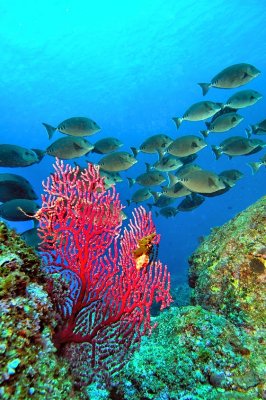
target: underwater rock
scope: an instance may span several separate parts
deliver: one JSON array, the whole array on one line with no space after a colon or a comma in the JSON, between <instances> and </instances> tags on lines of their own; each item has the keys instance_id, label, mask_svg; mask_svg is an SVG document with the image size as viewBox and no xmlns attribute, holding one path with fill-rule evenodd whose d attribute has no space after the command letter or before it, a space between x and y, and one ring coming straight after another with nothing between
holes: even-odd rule
<instances>
[{"instance_id":1,"label":"underwater rock","mask_svg":"<svg viewBox=\"0 0 266 400\"><path fill-rule=\"evenodd\" d=\"M213 229L211 233L201 244L189 259L189 284L193 288L192 299L193 304L199 304L207 309L216 311L224 315L239 326L243 325L252 331L262 328L266 329L266 285L266 251L265 247L266 239L266 195L247 209L240 213L226 224L218 228Z\"/></svg>"},{"instance_id":2,"label":"underwater rock","mask_svg":"<svg viewBox=\"0 0 266 400\"><path fill-rule=\"evenodd\" d=\"M262 398L262 388L265 381L265 355L263 347L258 346L258 338L251 336L242 328L236 326L221 315L205 310L201 306L171 307L156 318L158 325L151 336L143 340L139 352L136 352L117 379L116 396L110 398L133 400L165 398L180 400L185 399L217 400L234 399L257 400ZM250 352L242 352L242 348L248 348ZM164 396L158 398L159 394Z\"/></svg>"},{"instance_id":3,"label":"underwater rock","mask_svg":"<svg viewBox=\"0 0 266 400\"><path fill-rule=\"evenodd\" d=\"M54 399L58 400L71 398L78 399L73 391L73 382L70 376L67 364L62 362L55 354L56 350L52 342L52 333L56 325L54 312L46 290L44 275L41 271L39 258L32 248L28 247L22 239L13 230L9 230L5 224L0 221L0 398L16 400L27 399Z\"/></svg>"}]
</instances>

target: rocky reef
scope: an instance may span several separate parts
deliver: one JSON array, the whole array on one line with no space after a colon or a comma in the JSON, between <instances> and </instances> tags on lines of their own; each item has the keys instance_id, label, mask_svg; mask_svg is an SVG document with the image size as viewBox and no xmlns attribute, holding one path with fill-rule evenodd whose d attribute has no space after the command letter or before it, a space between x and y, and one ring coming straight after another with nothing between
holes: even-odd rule
<instances>
[{"instance_id":1,"label":"rocky reef","mask_svg":"<svg viewBox=\"0 0 266 400\"><path fill-rule=\"evenodd\" d=\"M233 322L240 326L244 326L251 331L265 328L266 314L266 228L266 196L254 204L221 227L213 229L211 235L207 237L190 258L189 281L190 285L193 289L192 296L192 304L198 304L209 310L213 310L223 315Z\"/></svg>"},{"instance_id":2,"label":"rocky reef","mask_svg":"<svg viewBox=\"0 0 266 400\"><path fill-rule=\"evenodd\" d=\"M266 329L266 293L265 288L266 270L266 233L266 197L262 199L221 227L213 229L190 258L189 281L191 288L173 285L174 306L157 315L157 308L153 310L153 322L158 323L151 336L143 338L139 349L124 368L112 381L110 388L99 380L77 392L67 364L59 358L52 342L52 335L56 325L56 316L48 296L45 275L41 272L39 256L22 241L16 233L0 222L0 399L55 399L130 400L266 400L266 351L265 347ZM187 300L190 294L191 300L189 306Z\"/></svg>"},{"instance_id":3,"label":"rocky reef","mask_svg":"<svg viewBox=\"0 0 266 400\"><path fill-rule=\"evenodd\" d=\"M39 258L32 248L28 247L13 230L9 230L4 223L0 221L0 398L16 400L33 399L58 399L77 398L73 392L73 383L68 370L68 365L60 360L55 354L56 350L52 342L52 333L55 326L55 316L46 289L44 276L41 271Z\"/></svg>"}]
</instances>

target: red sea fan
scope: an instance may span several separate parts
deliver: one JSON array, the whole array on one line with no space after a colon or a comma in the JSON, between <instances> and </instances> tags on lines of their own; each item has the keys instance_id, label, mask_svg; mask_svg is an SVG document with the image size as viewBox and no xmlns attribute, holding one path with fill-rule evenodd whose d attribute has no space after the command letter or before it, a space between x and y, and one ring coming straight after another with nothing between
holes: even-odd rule
<instances>
[{"instance_id":1,"label":"red sea fan","mask_svg":"<svg viewBox=\"0 0 266 400\"><path fill-rule=\"evenodd\" d=\"M171 303L170 288L170 275L160 261L156 260L159 237L156 233L151 216L143 207L136 208L127 229L121 234L122 219L121 212L123 207L114 189L106 191L98 167L91 164L81 172L79 167L72 168L69 164L64 165L62 161L56 160L55 171L43 185L45 193L42 197L42 208L37 212L36 217L40 223L39 233L42 240L41 249L45 267L51 278L51 293L61 321L54 336L54 344L77 366L84 358L84 348L87 352L85 357L90 368L84 373L91 378L101 372L106 376L114 374L128 359L137 346L142 336L151 332L150 311L153 301L161 302L161 310ZM61 283L57 289L58 276ZM76 343L78 351L72 350ZM78 354L83 349L83 355Z\"/></svg>"}]
</instances>

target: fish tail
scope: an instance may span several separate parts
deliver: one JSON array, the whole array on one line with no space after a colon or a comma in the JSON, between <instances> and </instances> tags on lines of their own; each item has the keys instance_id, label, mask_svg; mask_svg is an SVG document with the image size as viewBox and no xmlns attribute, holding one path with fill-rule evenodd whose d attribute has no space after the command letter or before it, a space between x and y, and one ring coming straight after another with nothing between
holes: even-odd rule
<instances>
[{"instance_id":1,"label":"fish tail","mask_svg":"<svg viewBox=\"0 0 266 400\"><path fill-rule=\"evenodd\" d=\"M262 164L260 163L262 162L248 162L250 163L246 163L251 167L252 171L253 176L259 169Z\"/></svg>"},{"instance_id":2,"label":"fish tail","mask_svg":"<svg viewBox=\"0 0 266 400\"><path fill-rule=\"evenodd\" d=\"M128 177L127 178L129 183L129 187L132 187L135 182L135 179Z\"/></svg>"},{"instance_id":3,"label":"fish tail","mask_svg":"<svg viewBox=\"0 0 266 400\"><path fill-rule=\"evenodd\" d=\"M139 150L135 147L131 147L132 152L134 157L136 158L139 152Z\"/></svg>"},{"instance_id":4,"label":"fish tail","mask_svg":"<svg viewBox=\"0 0 266 400\"><path fill-rule=\"evenodd\" d=\"M44 123L42 123L46 129L48 134L49 139L51 139L53 135L57 128L54 127L48 124Z\"/></svg>"},{"instance_id":5,"label":"fish tail","mask_svg":"<svg viewBox=\"0 0 266 400\"><path fill-rule=\"evenodd\" d=\"M158 200L160 196L161 195L157 193L159 192L151 191L151 193L153 197L155 202L158 201Z\"/></svg>"},{"instance_id":6,"label":"fish tail","mask_svg":"<svg viewBox=\"0 0 266 400\"><path fill-rule=\"evenodd\" d=\"M129 207L132 201L127 199L126 202Z\"/></svg>"},{"instance_id":7,"label":"fish tail","mask_svg":"<svg viewBox=\"0 0 266 400\"><path fill-rule=\"evenodd\" d=\"M175 122L177 130L179 128L183 120L183 118L174 117L171 119Z\"/></svg>"},{"instance_id":8,"label":"fish tail","mask_svg":"<svg viewBox=\"0 0 266 400\"><path fill-rule=\"evenodd\" d=\"M200 131L201 133L205 138L208 137L209 131L207 130L202 130Z\"/></svg>"},{"instance_id":9,"label":"fish tail","mask_svg":"<svg viewBox=\"0 0 266 400\"><path fill-rule=\"evenodd\" d=\"M249 138L250 138L252 133L252 129L246 128L245 131L248 139Z\"/></svg>"},{"instance_id":10,"label":"fish tail","mask_svg":"<svg viewBox=\"0 0 266 400\"><path fill-rule=\"evenodd\" d=\"M213 152L214 152L216 160L218 160L220 157L222 153L219 147L214 145L211 146Z\"/></svg>"},{"instance_id":11,"label":"fish tail","mask_svg":"<svg viewBox=\"0 0 266 400\"><path fill-rule=\"evenodd\" d=\"M198 85L202 88L202 92L203 96L205 96L209 90L210 86L211 86L210 83L198 83Z\"/></svg>"},{"instance_id":12,"label":"fish tail","mask_svg":"<svg viewBox=\"0 0 266 400\"><path fill-rule=\"evenodd\" d=\"M258 127L257 125L251 125L251 131L254 135L255 134Z\"/></svg>"}]
</instances>

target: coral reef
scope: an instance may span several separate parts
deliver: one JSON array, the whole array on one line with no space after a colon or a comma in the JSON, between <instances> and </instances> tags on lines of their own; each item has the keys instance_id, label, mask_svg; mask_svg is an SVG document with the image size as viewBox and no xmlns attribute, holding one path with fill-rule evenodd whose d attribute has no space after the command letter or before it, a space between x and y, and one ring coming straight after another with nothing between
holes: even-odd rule
<instances>
[{"instance_id":1,"label":"coral reef","mask_svg":"<svg viewBox=\"0 0 266 400\"><path fill-rule=\"evenodd\" d=\"M266 314L266 239L266 197L264 197L221 227L213 229L211 234L203 242L190 258L189 281L193 290L192 299L194 304L199 304L208 309L221 313L238 325L243 325L251 330L265 328Z\"/></svg>"},{"instance_id":2,"label":"coral reef","mask_svg":"<svg viewBox=\"0 0 266 400\"><path fill-rule=\"evenodd\" d=\"M4 223L0 221L0 349L0 398L16 400L29 399L42 399L47 398L58 399L77 398L73 392L73 383L68 372L68 366L55 355L56 350L52 342L52 334L55 324L54 314L51 303L46 292L44 276L40 269L40 261L33 249L28 247L14 231L8 229Z\"/></svg>"},{"instance_id":3,"label":"coral reef","mask_svg":"<svg viewBox=\"0 0 266 400\"><path fill-rule=\"evenodd\" d=\"M199 306L189 306L180 308L174 307L165 311L157 317L158 325L153 334L148 340L144 339L139 352L135 354L126 366L120 379L115 389L117 395L110 398L133 400L163 399L174 400L212 400L237 399L254 400L263 398L263 382L265 382L265 349L257 344L264 339L257 331L257 337L251 337L241 328L237 327L223 316L203 309Z\"/></svg>"}]
</instances>

